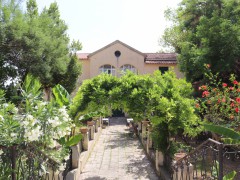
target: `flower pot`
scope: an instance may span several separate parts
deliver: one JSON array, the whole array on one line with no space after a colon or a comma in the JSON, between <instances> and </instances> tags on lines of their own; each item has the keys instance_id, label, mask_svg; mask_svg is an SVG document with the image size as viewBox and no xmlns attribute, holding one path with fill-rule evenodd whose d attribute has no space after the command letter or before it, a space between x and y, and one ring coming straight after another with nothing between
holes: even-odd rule
<instances>
[{"instance_id":1,"label":"flower pot","mask_svg":"<svg viewBox=\"0 0 240 180\"><path fill-rule=\"evenodd\" d=\"M80 131L82 134L86 134L88 132L88 128L86 127L82 127L81 126Z\"/></svg>"},{"instance_id":2,"label":"flower pot","mask_svg":"<svg viewBox=\"0 0 240 180\"><path fill-rule=\"evenodd\" d=\"M148 125L149 121L142 121L143 126L144 125Z\"/></svg>"},{"instance_id":3,"label":"flower pot","mask_svg":"<svg viewBox=\"0 0 240 180\"><path fill-rule=\"evenodd\" d=\"M94 121L87 121L87 125L89 126L93 126L94 125Z\"/></svg>"},{"instance_id":4,"label":"flower pot","mask_svg":"<svg viewBox=\"0 0 240 180\"><path fill-rule=\"evenodd\" d=\"M175 153L174 156L174 160L176 160L177 161L187 155L185 154L187 153Z\"/></svg>"}]
</instances>

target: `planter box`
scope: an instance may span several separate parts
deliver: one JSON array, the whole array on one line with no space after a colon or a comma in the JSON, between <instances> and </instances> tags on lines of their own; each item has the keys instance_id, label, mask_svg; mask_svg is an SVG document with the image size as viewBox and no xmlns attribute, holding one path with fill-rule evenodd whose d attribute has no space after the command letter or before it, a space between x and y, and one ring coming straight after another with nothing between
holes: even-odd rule
<instances>
[{"instance_id":1,"label":"planter box","mask_svg":"<svg viewBox=\"0 0 240 180\"><path fill-rule=\"evenodd\" d=\"M80 131L82 134L86 134L88 132L88 128L86 127L82 127L81 126Z\"/></svg>"}]
</instances>

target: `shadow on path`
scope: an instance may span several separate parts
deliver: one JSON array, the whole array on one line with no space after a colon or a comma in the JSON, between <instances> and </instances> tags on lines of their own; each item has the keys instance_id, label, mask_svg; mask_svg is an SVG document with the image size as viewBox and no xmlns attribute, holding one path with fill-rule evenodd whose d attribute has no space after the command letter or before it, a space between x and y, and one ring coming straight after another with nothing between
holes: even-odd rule
<instances>
[{"instance_id":1,"label":"shadow on path","mask_svg":"<svg viewBox=\"0 0 240 180\"><path fill-rule=\"evenodd\" d=\"M138 138L130 136L128 129L126 126L126 118L110 118L110 126L103 130L100 136L98 141L95 146L81 175L81 180L126 180L157 180L158 178L153 169L150 162L147 158L145 154L141 144L138 139Z\"/></svg>"}]
</instances>

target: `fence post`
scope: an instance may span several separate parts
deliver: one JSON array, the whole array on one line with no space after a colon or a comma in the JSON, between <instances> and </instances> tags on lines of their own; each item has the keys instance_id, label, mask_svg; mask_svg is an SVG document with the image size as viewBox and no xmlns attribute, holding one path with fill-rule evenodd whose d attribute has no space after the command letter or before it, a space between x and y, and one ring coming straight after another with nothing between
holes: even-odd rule
<instances>
[{"instance_id":1,"label":"fence post","mask_svg":"<svg viewBox=\"0 0 240 180\"><path fill-rule=\"evenodd\" d=\"M12 146L11 149L11 156L12 170L12 180L16 180L16 146Z\"/></svg>"},{"instance_id":2,"label":"fence post","mask_svg":"<svg viewBox=\"0 0 240 180\"><path fill-rule=\"evenodd\" d=\"M218 145L219 151L218 157L219 161L219 175L218 179L221 180L223 179L223 144L222 143Z\"/></svg>"}]
</instances>

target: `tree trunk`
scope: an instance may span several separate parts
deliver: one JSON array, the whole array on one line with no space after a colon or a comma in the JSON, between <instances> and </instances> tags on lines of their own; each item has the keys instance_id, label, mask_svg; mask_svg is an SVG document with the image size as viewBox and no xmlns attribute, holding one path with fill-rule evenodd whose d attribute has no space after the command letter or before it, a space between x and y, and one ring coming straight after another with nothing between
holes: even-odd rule
<instances>
[{"instance_id":1,"label":"tree trunk","mask_svg":"<svg viewBox=\"0 0 240 180\"><path fill-rule=\"evenodd\" d=\"M44 100L49 101L51 100L52 92L52 91L51 87L44 87L44 91L43 89L44 93Z\"/></svg>"}]
</instances>

